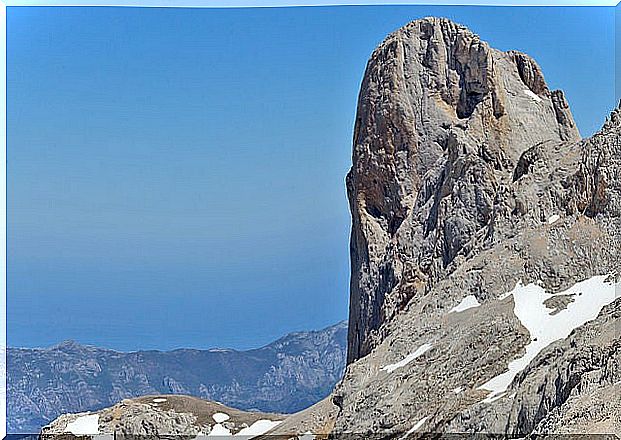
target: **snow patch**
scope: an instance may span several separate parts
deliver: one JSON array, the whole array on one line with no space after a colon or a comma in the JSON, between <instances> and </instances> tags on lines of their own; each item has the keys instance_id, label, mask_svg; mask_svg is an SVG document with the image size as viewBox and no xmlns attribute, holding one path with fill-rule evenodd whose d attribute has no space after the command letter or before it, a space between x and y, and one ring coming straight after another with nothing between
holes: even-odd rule
<instances>
[{"instance_id":1,"label":"snow patch","mask_svg":"<svg viewBox=\"0 0 621 440\"><path fill-rule=\"evenodd\" d=\"M432 348L432 345L426 343L421 346L414 352L406 356L404 359L397 363L384 366L380 369L383 371L387 371L389 373L391 373L397 369L405 366L417 358L421 356L426 352Z\"/></svg>"},{"instance_id":2,"label":"snow patch","mask_svg":"<svg viewBox=\"0 0 621 440\"><path fill-rule=\"evenodd\" d=\"M462 312L469 309L481 306L477 299L474 295L469 295L462 299L462 300L459 304L451 309L448 313L457 313Z\"/></svg>"},{"instance_id":3,"label":"snow patch","mask_svg":"<svg viewBox=\"0 0 621 440\"><path fill-rule=\"evenodd\" d=\"M162 403L167 401L167 399L165 398L154 398L152 401L155 403Z\"/></svg>"},{"instance_id":4,"label":"snow patch","mask_svg":"<svg viewBox=\"0 0 621 440\"><path fill-rule=\"evenodd\" d=\"M505 395L505 392L502 392L498 393L491 393L481 402L486 403L492 403L501 398Z\"/></svg>"},{"instance_id":5,"label":"snow patch","mask_svg":"<svg viewBox=\"0 0 621 440\"><path fill-rule=\"evenodd\" d=\"M219 423L216 423L212 428L208 435L206 436L231 436L231 431Z\"/></svg>"},{"instance_id":6,"label":"snow patch","mask_svg":"<svg viewBox=\"0 0 621 440\"><path fill-rule=\"evenodd\" d=\"M425 418L420 419L405 435L400 438L400 440L404 440L405 439L412 434L420 429L425 422L427 421L428 417L423 417Z\"/></svg>"},{"instance_id":7,"label":"snow patch","mask_svg":"<svg viewBox=\"0 0 621 440\"><path fill-rule=\"evenodd\" d=\"M544 349L553 342L567 338L573 330L596 318L603 307L614 301L616 289L621 288L621 283L616 283L607 282L609 275L599 275L578 283L557 295L574 295L575 301L567 305L567 308L551 316L544 302L550 298L557 296L546 292L541 286L532 283L525 286L518 282L515 288L507 294L514 297L514 313L530 334L531 342L525 347L526 353L521 357L510 362L507 371L493 378L478 388L491 391L484 402L490 403L503 394L516 376L520 372Z\"/></svg>"},{"instance_id":8,"label":"snow patch","mask_svg":"<svg viewBox=\"0 0 621 440\"><path fill-rule=\"evenodd\" d=\"M220 412L217 412L212 415L213 420L217 423L222 423L230 419L230 417L228 414Z\"/></svg>"},{"instance_id":9,"label":"snow patch","mask_svg":"<svg viewBox=\"0 0 621 440\"><path fill-rule=\"evenodd\" d=\"M557 214L555 214L548 218L548 224L553 224L559 220L560 218L561 217Z\"/></svg>"},{"instance_id":10,"label":"snow patch","mask_svg":"<svg viewBox=\"0 0 621 440\"><path fill-rule=\"evenodd\" d=\"M212 417L216 420L217 418L217 423L212 428L207 437L233 437L242 438L248 440L264 434L278 425L283 421L274 421L265 419L257 420L250 426L242 429L235 434L221 424L223 422L231 418L225 413L215 413ZM198 436L193 440L200 440L200 436Z\"/></svg>"},{"instance_id":11,"label":"snow patch","mask_svg":"<svg viewBox=\"0 0 621 440\"><path fill-rule=\"evenodd\" d=\"M275 421L264 419L255 421L251 426L242 429L234 436L246 436L250 438L261 435L265 433L279 425L282 421Z\"/></svg>"},{"instance_id":12,"label":"snow patch","mask_svg":"<svg viewBox=\"0 0 621 440\"><path fill-rule=\"evenodd\" d=\"M94 414L88 415L81 416L66 425L65 432L69 432L75 435L94 435L98 433L99 425L99 414Z\"/></svg>"},{"instance_id":13,"label":"snow patch","mask_svg":"<svg viewBox=\"0 0 621 440\"><path fill-rule=\"evenodd\" d=\"M458 394L462 392L463 390L463 388L461 387L457 387L457 388L452 389L453 393Z\"/></svg>"},{"instance_id":14,"label":"snow patch","mask_svg":"<svg viewBox=\"0 0 621 440\"><path fill-rule=\"evenodd\" d=\"M530 90L529 89L525 89L524 92L526 95L530 97L537 102L542 102L543 100L536 94Z\"/></svg>"}]
</instances>

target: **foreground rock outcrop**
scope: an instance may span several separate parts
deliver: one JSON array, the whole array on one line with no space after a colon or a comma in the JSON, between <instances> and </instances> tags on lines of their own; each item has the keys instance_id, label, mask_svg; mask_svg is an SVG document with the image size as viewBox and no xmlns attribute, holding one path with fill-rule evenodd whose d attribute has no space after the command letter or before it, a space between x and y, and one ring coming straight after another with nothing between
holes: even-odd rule
<instances>
[{"instance_id":1,"label":"foreground rock outcrop","mask_svg":"<svg viewBox=\"0 0 621 440\"><path fill-rule=\"evenodd\" d=\"M42 430L41 439L72 438L108 434L114 434L116 438L159 438L170 436L193 439L199 436L235 436L249 438L258 436L278 426L285 419L282 415L240 411L220 404L189 396L154 395L133 399L126 399L111 407L93 413L71 414L63 415Z\"/></svg>"},{"instance_id":2,"label":"foreground rock outcrop","mask_svg":"<svg viewBox=\"0 0 621 440\"><path fill-rule=\"evenodd\" d=\"M42 429L39 440L74 440L78 438L100 438L105 437L135 439L180 438L190 440L197 440L203 437L223 438L232 436L241 439L248 439L301 438L306 440L327 438L334 426L337 408L329 398L324 399L311 407L292 415L240 411L222 404L189 396L177 395L154 395L131 399L125 399L117 404L99 411L73 414L64 414Z\"/></svg>"},{"instance_id":3,"label":"foreground rock outcrop","mask_svg":"<svg viewBox=\"0 0 621 440\"><path fill-rule=\"evenodd\" d=\"M334 402L340 407L333 432L385 436L423 432L495 433L523 436L539 433L621 433L621 413L618 396L621 373L619 326L621 255L621 110L615 110L599 133L581 141L563 92L549 90L538 64L524 53L496 51L469 30L446 19L428 18L413 22L389 36L371 55L360 93L354 139L353 166L346 180L353 219L351 243L352 270L348 362L345 378L335 392Z\"/></svg>"}]
</instances>

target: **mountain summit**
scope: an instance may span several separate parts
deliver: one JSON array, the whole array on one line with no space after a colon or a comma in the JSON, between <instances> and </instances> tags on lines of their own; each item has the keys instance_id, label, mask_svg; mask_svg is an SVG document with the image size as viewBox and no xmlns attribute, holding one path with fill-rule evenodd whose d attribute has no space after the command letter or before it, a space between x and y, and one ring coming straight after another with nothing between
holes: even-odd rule
<instances>
[{"instance_id":1,"label":"mountain summit","mask_svg":"<svg viewBox=\"0 0 621 440\"><path fill-rule=\"evenodd\" d=\"M371 55L361 87L353 146L353 166L346 179L352 216L350 325L348 340L348 369L333 398L339 407L335 431L387 436L418 432L485 432L522 436L534 433L621 433L621 410L618 400L621 366L618 334L609 330L620 322L621 141L619 109L615 110L601 131L589 139L581 140L563 92L549 90L538 63L521 52L495 50L466 28L443 18L426 18L412 22L389 36Z\"/></svg>"},{"instance_id":2,"label":"mountain summit","mask_svg":"<svg viewBox=\"0 0 621 440\"><path fill-rule=\"evenodd\" d=\"M512 194L515 179L530 156L521 157L531 147L576 142L580 137L562 90L550 92L538 64L527 55L514 51L504 52L494 49L466 28L443 18L426 18L411 23L390 35L373 53L368 63L360 92L354 137L353 166L346 180L353 221L351 244L352 265L349 352L349 362L369 353L382 338L383 324L403 308L410 298L429 291L442 278L459 266L461 260L506 235L518 219L544 220L562 209L551 200L519 199Z\"/></svg>"}]
</instances>

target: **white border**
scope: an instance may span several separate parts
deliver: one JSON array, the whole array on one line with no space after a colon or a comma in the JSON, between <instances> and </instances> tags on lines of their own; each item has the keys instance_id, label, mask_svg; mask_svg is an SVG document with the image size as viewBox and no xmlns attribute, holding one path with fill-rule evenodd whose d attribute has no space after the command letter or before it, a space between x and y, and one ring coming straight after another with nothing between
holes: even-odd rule
<instances>
[{"instance_id":1,"label":"white border","mask_svg":"<svg viewBox=\"0 0 621 440\"><path fill-rule=\"evenodd\" d=\"M0 308L4 311L0 320L1 324L0 335L0 438L4 438L6 434L6 329L6 214L6 122L6 6L4 1L0 0L0 102L3 104L0 113L0 151L2 155L0 170L0 220L0 264L2 268L0 271Z\"/></svg>"},{"instance_id":2,"label":"white border","mask_svg":"<svg viewBox=\"0 0 621 440\"><path fill-rule=\"evenodd\" d=\"M383 2L376 0L345 0L337 1L303 0L298 2L291 0L182 0L177 3L172 0L101 0L97 3L86 0L67 0L61 1L47 0L0 0L0 100L3 104L0 114L0 152L4 159L0 161L0 241L0 266L0 307L4 312L1 317L0 340L0 439L6 437L6 278L6 122L6 6L116 6L139 7L189 7L212 8L273 7L305 6L404 5L495 6L617 6L621 0L521 0L445 0L441 1L425 0L391 0Z\"/></svg>"},{"instance_id":3,"label":"white border","mask_svg":"<svg viewBox=\"0 0 621 440\"><path fill-rule=\"evenodd\" d=\"M417 5L440 6L595 6L616 6L621 0L435 0L336 0L218 0L181 0L177 2L173 0L101 0L97 1L77 0L4 0L7 6L124 6L147 7L180 7L217 8L277 7L316 6L352 6L375 5Z\"/></svg>"}]
</instances>

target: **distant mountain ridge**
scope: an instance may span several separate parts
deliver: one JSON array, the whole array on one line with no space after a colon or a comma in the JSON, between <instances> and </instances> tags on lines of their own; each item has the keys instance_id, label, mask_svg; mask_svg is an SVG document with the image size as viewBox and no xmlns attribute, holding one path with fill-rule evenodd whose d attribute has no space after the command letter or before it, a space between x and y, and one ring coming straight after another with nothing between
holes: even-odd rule
<instances>
[{"instance_id":1,"label":"distant mountain ridge","mask_svg":"<svg viewBox=\"0 0 621 440\"><path fill-rule=\"evenodd\" d=\"M321 330L291 333L261 348L243 351L224 349L178 349L170 351L154 351L121 352L80 344L75 341L66 341L46 349L9 348L7 352L7 425L9 433L36 433L45 425L63 413L100 409L115 404L122 399L153 394L187 394L219 402L241 409L280 413L296 412L318 402L329 394L343 373L346 355L347 321Z\"/></svg>"}]
</instances>

